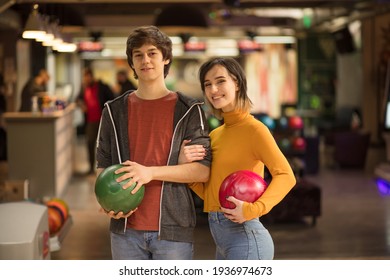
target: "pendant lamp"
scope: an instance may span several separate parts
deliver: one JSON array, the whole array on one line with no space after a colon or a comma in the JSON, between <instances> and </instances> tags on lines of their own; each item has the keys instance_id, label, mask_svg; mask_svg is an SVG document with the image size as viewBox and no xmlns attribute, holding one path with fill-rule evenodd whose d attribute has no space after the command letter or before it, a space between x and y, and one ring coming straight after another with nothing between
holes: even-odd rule
<instances>
[{"instance_id":1,"label":"pendant lamp","mask_svg":"<svg viewBox=\"0 0 390 280\"><path fill-rule=\"evenodd\" d=\"M36 4L33 9L29 16L25 26L24 31L22 35L23 38L28 39L42 40L44 37L46 33L44 25L44 21L41 15L39 14L38 9L38 5Z\"/></svg>"}]
</instances>

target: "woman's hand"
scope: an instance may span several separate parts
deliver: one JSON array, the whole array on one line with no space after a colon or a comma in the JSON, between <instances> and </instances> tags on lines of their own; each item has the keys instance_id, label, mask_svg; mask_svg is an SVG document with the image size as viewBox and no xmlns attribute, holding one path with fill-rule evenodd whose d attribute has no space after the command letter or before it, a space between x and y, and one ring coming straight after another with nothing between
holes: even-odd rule
<instances>
[{"instance_id":1,"label":"woman's hand","mask_svg":"<svg viewBox=\"0 0 390 280\"><path fill-rule=\"evenodd\" d=\"M225 199L235 204L237 206L233 209L230 209L221 207L221 209L225 216L227 218L233 222L237 223L241 223L240 224L246 221L243 214L243 207L244 201L239 200L232 196L229 196L229 197Z\"/></svg>"},{"instance_id":2,"label":"woman's hand","mask_svg":"<svg viewBox=\"0 0 390 280\"><path fill-rule=\"evenodd\" d=\"M179 152L178 164L181 164L188 163L201 160L205 157L206 153L206 149L201 145L187 145L192 141L190 140L183 140L181 147L180 154Z\"/></svg>"}]
</instances>

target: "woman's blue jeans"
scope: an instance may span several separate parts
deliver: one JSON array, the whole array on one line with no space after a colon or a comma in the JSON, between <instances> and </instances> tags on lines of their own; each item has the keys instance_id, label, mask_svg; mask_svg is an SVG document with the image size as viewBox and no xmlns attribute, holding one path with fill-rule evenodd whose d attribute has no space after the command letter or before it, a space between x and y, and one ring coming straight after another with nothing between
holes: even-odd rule
<instances>
[{"instance_id":1,"label":"woman's blue jeans","mask_svg":"<svg viewBox=\"0 0 390 280\"><path fill-rule=\"evenodd\" d=\"M265 260L272 260L274 256L274 245L272 237L268 231L259 220L258 218L247 221L241 224L235 223L225 217L222 212L210 212L208 215L209 226L216 245L216 259L221 260L252 260L256 259Z\"/></svg>"},{"instance_id":2,"label":"woman's blue jeans","mask_svg":"<svg viewBox=\"0 0 390 280\"><path fill-rule=\"evenodd\" d=\"M193 243L185 242L179 242L163 240L158 240L158 231L141 231L127 228L125 234L121 234L111 233L111 244L112 258L115 260L191 260L193 257Z\"/></svg>"}]
</instances>

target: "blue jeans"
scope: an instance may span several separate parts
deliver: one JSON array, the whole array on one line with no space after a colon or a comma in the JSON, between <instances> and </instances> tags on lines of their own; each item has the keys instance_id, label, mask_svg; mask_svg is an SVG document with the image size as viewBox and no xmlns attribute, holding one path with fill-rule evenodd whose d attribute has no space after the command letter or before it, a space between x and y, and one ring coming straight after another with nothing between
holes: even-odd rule
<instances>
[{"instance_id":1,"label":"blue jeans","mask_svg":"<svg viewBox=\"0 0 390 280\"><path fill-rule=\"evenodd\" d=\"M179 242L163 240L158 240L158 231L141 231L127 228L125 234L121 234L111 233L111 246L112 258L115 260L191 260L193 257L193 244L188 242Z\"/></svg>"},{"instance_id":2,"label":"blue jeans","mask_svg":"<svg viewBox=\"0 0 390 280\"><path fill-rule=\"evenodd\" d=\"M216 259L221 260L251 260L255 259L266 260L272 260L274 256L274 245L273 240L269 232L261 223L258 218L247 221L241 224L235 223L226 218L222 212L210 212L208 215L209 226L216 245Z\"/></svg>"}]
</instances>

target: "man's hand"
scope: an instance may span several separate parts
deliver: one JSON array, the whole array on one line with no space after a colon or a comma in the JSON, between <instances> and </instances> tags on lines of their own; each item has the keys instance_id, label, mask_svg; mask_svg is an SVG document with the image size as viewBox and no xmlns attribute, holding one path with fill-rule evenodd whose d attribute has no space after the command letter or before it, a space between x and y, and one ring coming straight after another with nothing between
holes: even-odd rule
<instances>
[{"instance_id":1,"label":"man's hand","mask_svg":"<svg viewBox=\"0 0 390 280\"><path fill-rule=\"evenodd\" d=\"M126 214L121 211L116 214L115 213L114 211L110 211L108 212L106 211L102 208L100 208L100 212L104 213L110 217L111 218L118 219L122 218L126 218L132 215L138 208L136 208L133 210L127 213Z\"/></svg>"},{"instance_id":2,"label":"man's hand","mask_svg":"<svg viewBox=\"0 0 390 280\"><path fill-rule=\"evenodd\" d=\"M128 160L123 163L122 162L123 167L119 168L115 171L115 174L125 173L117 179L117 182L121 182L125 180L130 179L126 184L122 186L125 190L126 189L130 187L135 183L136 183L136 185L134 189L133 189L131 193L134 194L141 188L141 186L146 184L153 180L153 176L152 169L148 167L142 165Z\"/></svg>"}]
</instances>

